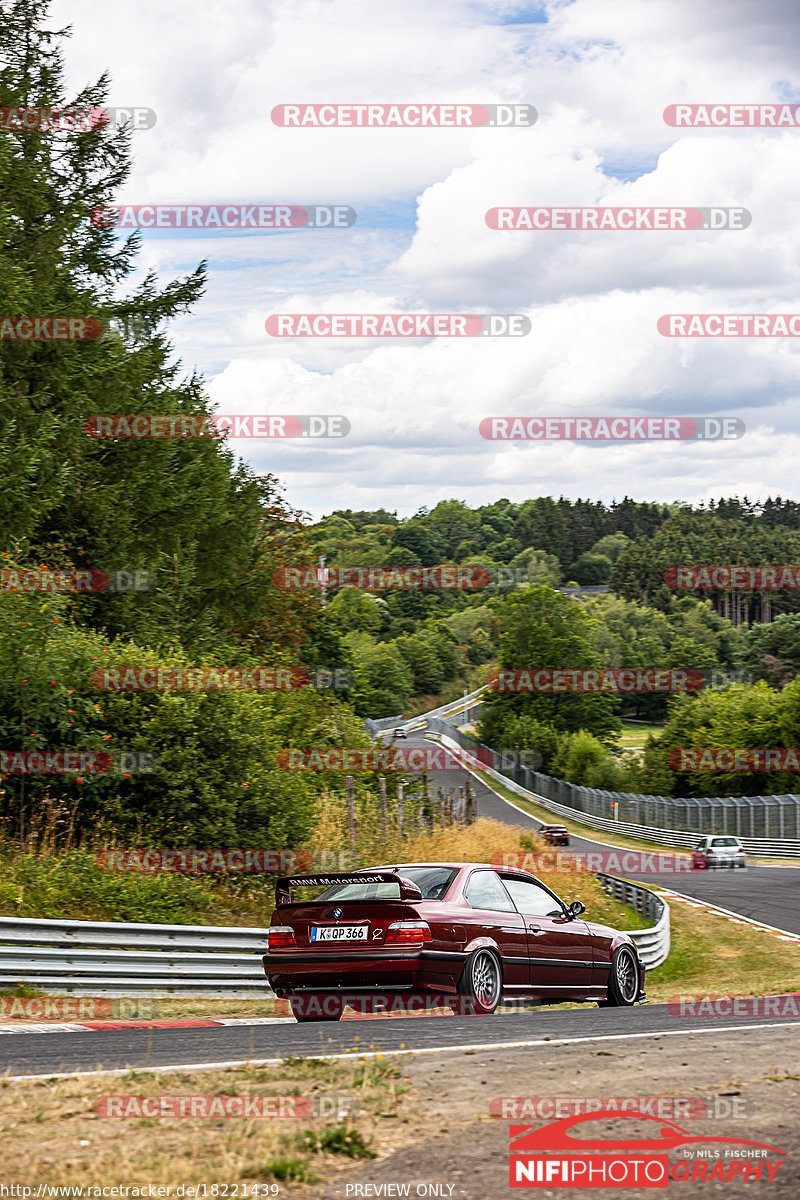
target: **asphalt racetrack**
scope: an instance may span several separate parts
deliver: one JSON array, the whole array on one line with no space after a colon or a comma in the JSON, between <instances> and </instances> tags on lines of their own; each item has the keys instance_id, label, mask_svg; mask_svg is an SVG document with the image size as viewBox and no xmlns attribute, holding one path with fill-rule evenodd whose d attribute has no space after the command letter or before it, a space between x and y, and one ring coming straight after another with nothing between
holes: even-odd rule
<instances>
[{"instance_id":1,"label":"asphalt racetrack","mask_svg":"<svg viewBox=\"0 0 800 1200\"><path fill-rule=\"evenodd\" d=\"M309 1057L376 1052L384 1054L422 1052L433 1055L470 1048L526 1047L551 1043L620 1042L633 1054L638 1041L660 1035L680 1037L704 1031L713 1043L715 1030L768 1028L800 1025L800 1018L758 1013L738 1017L726 1015L680 1015L664 1005L648 1005L622 1009L601 1009L588 1004L582 1009L544 1009L483 1017L420 1017L350 1020L299 1025L290 1019L279 1023L196 1028L125 1029L78 1032L10 1033L0 1037L0 1072L12 1076L51 1076L64 1073L173 1067L220 1067L249 1063L257 1065L291 1055Z\"/></svg>"}]
</instances>

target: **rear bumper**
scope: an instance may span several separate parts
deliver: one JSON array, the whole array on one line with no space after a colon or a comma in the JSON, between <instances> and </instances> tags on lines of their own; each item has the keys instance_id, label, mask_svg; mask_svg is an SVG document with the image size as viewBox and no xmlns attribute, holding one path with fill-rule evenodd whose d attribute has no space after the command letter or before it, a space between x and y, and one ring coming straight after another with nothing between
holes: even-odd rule
<instances>
[{"instance_id":1,"label":"rear bumper","mask_svg":"<svg viewBox=\"0 0 800 1200\"><path fill-rule=\"evenodd\" d=\"M325 956L309 951L301 951L267 954L262 957L263 968L272 989L278 996L307 992L340 991L369 994L379 991L455 991L457 980L463 965L463 957L454 955L454 961L443 962L437 957L429 956L423 951L398 951L381 958L371 951L339 951Z\"/></svg>"}]
</instances>

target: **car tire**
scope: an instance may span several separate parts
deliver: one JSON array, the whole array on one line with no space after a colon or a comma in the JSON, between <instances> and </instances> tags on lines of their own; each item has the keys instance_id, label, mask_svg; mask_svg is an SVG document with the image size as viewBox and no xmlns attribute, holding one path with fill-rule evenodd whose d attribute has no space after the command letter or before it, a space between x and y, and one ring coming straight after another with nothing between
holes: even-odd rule
<instances>
[{"instance_id":1,"label":"car tire","mask_svg":"<svg viewBox=\"0 0 800 1200\"><path fill-rule=\"evenodd\" d=\"M480 948L471 954L465 965L458 983L458 993L474 1001L476 1015L491 1015L497 1007L502 997L502 967L499 959L495 952L487 948Z\"/></svg>"},{"instance_id":2,"label":"car tire","mask_svg":"<svg viewBox=\"0 0 800 1200\"><path fill-rule=\"evenodd\" d=\"M598 1002L598 1007L629 1007L635 1003L640 990L639 969L635 954L629 946L621 946L615 952L612 960L606 999Z\"/></svg>"},{"instance_id":3,"label":"car tire","mask_svg":"<svg viewBox=\"0 0 800 1200\"><path fill-rule=\"evenodd\" d=\"M305 1023L321 1021L339 1021L342 1017L345 1005L343 1001L339 1001L331 1007L330 1002L332 997L326 996L316 998L326 1004L325 1008L322 1003L306 1012L301 1004L305 997L290 997L290 1006L292 1014L298 1023Z\"/></svg>"}]
</instances>

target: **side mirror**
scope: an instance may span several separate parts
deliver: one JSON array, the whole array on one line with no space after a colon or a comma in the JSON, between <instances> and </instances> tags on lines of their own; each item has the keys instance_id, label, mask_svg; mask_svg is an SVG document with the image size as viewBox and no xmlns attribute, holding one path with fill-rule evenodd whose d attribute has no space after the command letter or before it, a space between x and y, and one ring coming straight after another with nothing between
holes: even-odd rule
<instances>
[{"instance_id":1,"label":"side mirror","mask_svg":"<svg viewBox=\"0 0 800 1200\"><path fill-rule=\"evenodd\" d=\"M406 900L415 901L422 900L423 896L421 890L418 885L408 878L400 877L400 898Z\"/></svg>"},{"instance_id":2,"label":"side mirror","mask_svg":"<svg viewBox=\"0 0 800 1200\"><path fill-rule=\"evenodd\" d=\"M584 904L578 901L573 901L568 907L568 912L573 918L578 917L584 913L585 913L586 909Z\"/></svg>"}]
</instances>

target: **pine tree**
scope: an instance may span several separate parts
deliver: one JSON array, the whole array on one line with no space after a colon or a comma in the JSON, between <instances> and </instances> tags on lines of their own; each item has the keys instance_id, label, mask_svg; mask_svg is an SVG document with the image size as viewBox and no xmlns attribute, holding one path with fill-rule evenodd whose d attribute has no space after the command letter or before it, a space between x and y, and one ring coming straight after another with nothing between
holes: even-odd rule
<instances>
[{"instance_id":1,"label":"pine tree","mask_svg":"<svg viewBox=\"0 0 800 1200\"><path fill-rule=\"evenodd\" d=\"M141 242L137 232L122 240L95 215L114 200L131 167L131 132L100 121L82 130L15 127L8 117L0 130L0 319L74 317L119 322L123 332L81 341L0 341L0 549L13 549L16 559L46 561L55 541L76 566L104 570L142 568L156 573L157 589L134 596L105 596L81 601L83 617L110 632L194 645L244 637L258 651L305 638L305 611L314 606L274 587L271 573L293 550L300 523L285 507L272 477L260 479L238 463L218 438L110 439L88 437L84 422L99 414L207 414L210 410L200 377L183 375L164 330L171 318L189 311L203 294L205 264L183 279L160 286L155 271L126 292ZM35 0L0 0L0 108L103 109L109 88L106 75L74 97L64 93L61 45L64 34L45 27L47 5Z\"/></svg>"}]
</instances>

